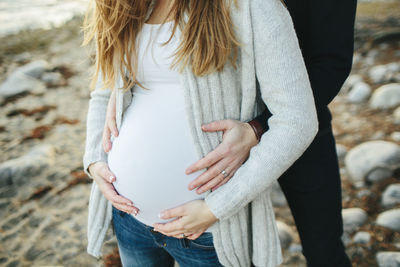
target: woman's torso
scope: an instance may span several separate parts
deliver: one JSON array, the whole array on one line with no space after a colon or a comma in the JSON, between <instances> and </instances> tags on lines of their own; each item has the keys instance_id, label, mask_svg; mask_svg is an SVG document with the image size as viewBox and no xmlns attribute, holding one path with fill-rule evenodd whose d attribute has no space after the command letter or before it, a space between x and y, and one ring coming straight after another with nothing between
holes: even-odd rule
<instances>
[{"instance_id":1,"label":"woman's torso","mask_svg":"<svg viewBox=\"0 0 400 267\"><path fill-rule=\"evenodd\" d=\"M204 199L204 193L199 195L194 191L188 190L188 184L201 174L203 170L187 175L184 172L187 167L198 160L185 113L183 91L177 71L169 69L172 59L172 55L178 44L177 34L181 33L178 29L170 42L162 48L160 44L169 39L173 23L168 22L164 24L145 24L139 36L138 43L138 79L148 90L134 86L132 102L125 111L121 124L118 137L114 139L112 149L108 155L108 162L110 169L116 176L116 180L113 184L119 194L133 201L134 205L140 210L136 218L146 224L151 225L155 222L164 222L171 221L158 218L158 214L163 210L175 207L195 199ZM156 34L160 27L160 33Z\"/></svg>"}]
</instances>

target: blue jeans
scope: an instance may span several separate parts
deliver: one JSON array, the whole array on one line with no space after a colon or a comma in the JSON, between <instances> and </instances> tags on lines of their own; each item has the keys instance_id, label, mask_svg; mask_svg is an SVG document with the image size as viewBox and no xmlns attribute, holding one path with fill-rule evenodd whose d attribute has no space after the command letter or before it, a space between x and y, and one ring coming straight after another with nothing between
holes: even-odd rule
<instances>
[{"instance_id":1,"label":"blue jeans","mask_svg":"<svg viewBox=\"0 0 400 267\"><path fill-rule=\"evenodd\" d=\"M219 261L213 243L212 232L205 232L195 240L191 240L186 238L176 238L167 236L159 232L155 232L152 227L142 223L131 215L112 206L112 222L116 236L122 265L128 267L134 266L143 267L173 267L175 259L181 267L223 266Z\"/></svg>"}]
</instances>

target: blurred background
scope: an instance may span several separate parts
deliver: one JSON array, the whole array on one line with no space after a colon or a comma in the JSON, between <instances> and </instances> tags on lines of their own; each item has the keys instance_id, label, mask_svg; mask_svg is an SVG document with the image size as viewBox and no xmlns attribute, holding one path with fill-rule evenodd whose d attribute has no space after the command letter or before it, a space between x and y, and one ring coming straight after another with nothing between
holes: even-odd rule
<instances>
[{"instance_id":1,"label":"blurred background","mask_svg":"<svg viewBox=\"0 0 400 267\"><path fill-rule=\"evenodd\" d=\"M120 266L117 244L110 230L108 236L112 238L103 245L104 258L97 260L86 253L87 206L90 192L91 181L82 170L82 159L84 151L87 107L89 98L88 84L93 63L93 51L81 47L82 37L81 27L83 15L89 0L0 0L0 145L1 149L0 158L0 266ZM339 94L329 106L333 115L333 125L342 174L344 234L343 240L354 266L400 266L400 42L400 0L374 1L359 1L355 29L355 47L353 69ZM284 266L305 266L298 235L289 209L277 183L273 197L284 254Z\"/></svg>"}]
</instances>

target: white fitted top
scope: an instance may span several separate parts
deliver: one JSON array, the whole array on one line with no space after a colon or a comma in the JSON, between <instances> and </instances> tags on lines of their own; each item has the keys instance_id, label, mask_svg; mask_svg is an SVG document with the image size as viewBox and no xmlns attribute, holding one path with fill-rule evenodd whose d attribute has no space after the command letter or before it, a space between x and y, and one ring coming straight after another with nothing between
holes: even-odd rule
<instances>
[{"instance_id":1,"label":"white fitted top","mask_svg":"<svg viewBox=\"0 0 400 267\"><path fill-rule=\"evenodd\" d=\"M162 24L145 24L137 38L138 48L138 79L148 90L135 85L131 104L127 108L123 116L118 136L113 141L112 148L108 155L108 162L110 170L116 175L116 180L113 184L119 194L131 200L140 211L134 218L150 226L155 222L167 222L172 220L159 219L158 215L161 211L178 206L186 202L197 199L204 199L204 193L200 195L188 189L188 184L202 173L204 169L188 175L185 174L185 169L198 160L193 140L190 134L188 120L185 112L184 103L183 89L180 83L178 71L169 69L173 57L168 58L175 50L178 44L177 35L165 46L158 45L164 42L170 37L173 21ZM175 34L181 34L178 27ZM157 43L151 43L152 39Z\"/></svg>"}]
</instances>

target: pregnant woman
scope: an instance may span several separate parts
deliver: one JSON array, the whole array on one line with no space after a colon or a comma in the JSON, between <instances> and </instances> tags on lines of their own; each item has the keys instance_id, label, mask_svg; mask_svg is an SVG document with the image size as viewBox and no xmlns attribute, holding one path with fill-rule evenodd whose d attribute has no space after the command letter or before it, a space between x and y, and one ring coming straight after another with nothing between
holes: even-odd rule
<instances>
[{"instance_id":1,"label":"pregnant woman","mask_svg":"<svg viewBox=\"0 0 400 267\"><path fill-rule=\"evenodd\" d=\"M278 266L282 261L280 244L269 194L270 185L304 152L317 133L318 124L312 91L289 13L279 0L257 0L135 1L119 0L115 1L97 0L92 16L87 17L86 44L94 38L96 45L96 72L92 81L97 81L89 103L85 154L83 160L85 172L94 180L89 202L88 239L88 253L96 257L101 256L101 247L111 220L117 239L123 266L173 266L175 260L182 266ZM203 132L201 126L216 120L229 119L245 122L255 117L266 103L274 115L268 121L270 129L250 151L249 159L236 170L221 170L221 175L226 176L234 174L228 182L217 189L199 194L188 189L188 185L201 171L185 175L187 166L203 157L229 138L220 132ZM102 148L102 136L109 97L115 99L116 112L115 117L119 135L114 139L111 151L107 155ZM152 226L167 222L180 227L166 235ZM175 216L167 210L178 207L180 216ZM256 90L256 78L260 84L260 90Z\"/></svg>"}]
</instances>

